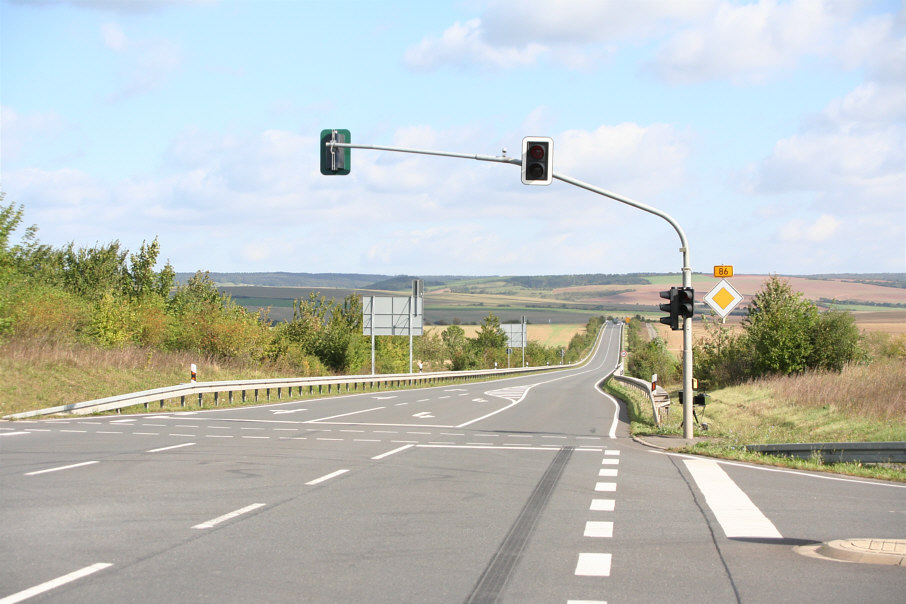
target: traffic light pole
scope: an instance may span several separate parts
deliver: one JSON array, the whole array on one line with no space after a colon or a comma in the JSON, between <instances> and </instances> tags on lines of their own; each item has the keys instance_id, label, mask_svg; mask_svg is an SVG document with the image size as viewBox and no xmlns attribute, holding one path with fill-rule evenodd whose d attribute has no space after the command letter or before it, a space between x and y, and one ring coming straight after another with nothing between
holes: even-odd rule
<instances>
[{"instance_id":1,"label":"traffic light pole","mask_svg":"<svg viewBox=\"0 0 906 604\"><path fill-rule=\"evenodd\" d=\"M664 219L674 228L679 237L681 245L679 250L683 257L682 278L684 287L692 288L692 272L689 256L689 245L682 227L668 214L656 208L564 175L553 173L553 178L639 209ZM692 372L693 366L691 317L684 317L683 322L683 416L684 438L689 439L693 438L693 405ZM478 155L418 149L326 141L326 146L332 149L339 148L348 148L377 150L420 154L513 164L521 167L522 159L503 156Z\"/></svg>"},{"instance_id":2,"label":"traffic light pole","mask_svg":"<svg viewBox=\"0 0 906 604\"><path fill-rule=\"evenodd\" d=\"M683 257L683 287L692 288L692 273L688 241L684 231L677 221L665 212L653 207L566 176L554 173L554 178L631 206L662 218L668 222L674 229L679 237L681 245L679 250ZM683 322L683 418L684 438L689 439L693 438L693 391L692 386L693 366L692 343L692 317L684 317Z\"/></svg>"}]
</instances>

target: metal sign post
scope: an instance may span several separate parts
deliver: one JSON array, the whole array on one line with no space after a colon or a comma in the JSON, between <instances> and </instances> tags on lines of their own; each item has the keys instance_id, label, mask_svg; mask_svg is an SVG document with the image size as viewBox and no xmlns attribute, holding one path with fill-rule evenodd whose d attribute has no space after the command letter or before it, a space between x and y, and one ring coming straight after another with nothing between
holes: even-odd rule
<instances>
[{"instance_id":1,"label":"metal sign post","mask_svg":"<svg viewBox=\"0 0 906 604\"><path fill-rule=\"evenodd\" d=\"M414 280L413 285L413 296L362 296L363 318L363 335L371 336L372 358L372 374L375 374L375 336L392 336L407 335L409 339L409 373L412 373L413 349L413 342L412 337L423 335L423 313L424 309L423 294L423 280Z\"/></svg>"}]
</instances>

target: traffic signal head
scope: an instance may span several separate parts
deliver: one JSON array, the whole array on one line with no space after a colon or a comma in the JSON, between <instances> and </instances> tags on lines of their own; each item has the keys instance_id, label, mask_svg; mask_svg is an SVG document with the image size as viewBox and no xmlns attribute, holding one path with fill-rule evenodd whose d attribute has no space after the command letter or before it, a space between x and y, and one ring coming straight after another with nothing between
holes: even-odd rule
<instances>
[{"instance_id":1,"label":"traffic signal head","mask_svg":"<svg viewBox=\"0 0 906 604\"><path fill-rule=\"evenodd\" d=\"M680 318L684 319L693 317L694 313L694 289L690 287L683 287L678 289L678 313Z\"/></svg>"},{"instance_id":2,"label":"traffic signal head","mask_svg":"<svg viewBox=\"0 0 906 604\"><path fill-rule=\"evenodd\" d=\"M522 148L522 183L530 185L550 185L553 177L552 164L553 140L548 137L524 137Z\"/></svg>"},{"instance_id":3,"label":"traffic signal head","mask_svg":"<svg viewBox=\"0 0 906 604\"><path fill-rule=\"evenodd\" d=\"M330 144L331 142L340 143L351 143L350 131L345 129L326 129L321 131L320 142L320 170L323 175L348 175L350 171L351 150L349 148L337 147Z\"/></svg>"},{"instance_id":4,"label":"traffic signal head","mask_svg":"<svg viewBox=\"0 0 906 604\"><path fill-rule=\"evenodd\" d=\"M677 330L681 329L680 322L678 288L672 286L670 290L660 292L660 297L669 300L669 303L659 305L660 310L669 313L669 316L660 318L660 322L670 326L672 330Z\"/></svg>"}]
</instances>

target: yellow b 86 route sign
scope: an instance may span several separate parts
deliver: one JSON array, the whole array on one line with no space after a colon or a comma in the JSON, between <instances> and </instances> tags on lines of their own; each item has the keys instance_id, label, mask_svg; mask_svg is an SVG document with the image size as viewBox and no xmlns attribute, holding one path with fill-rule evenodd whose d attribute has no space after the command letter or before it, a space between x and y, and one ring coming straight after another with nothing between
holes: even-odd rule
<instances>
[{"instance_id":1,"label":"yellow b 86 route sign","mask_svg":"<svg viewBox=\"0 0 906 604\"><path fill-rule=\"evenodd\" d=\"M713 276L716 278L728 278L733 276L733 265L723 265L721 266L714 266L714 271Z\"/></svg>"}]
</instances>

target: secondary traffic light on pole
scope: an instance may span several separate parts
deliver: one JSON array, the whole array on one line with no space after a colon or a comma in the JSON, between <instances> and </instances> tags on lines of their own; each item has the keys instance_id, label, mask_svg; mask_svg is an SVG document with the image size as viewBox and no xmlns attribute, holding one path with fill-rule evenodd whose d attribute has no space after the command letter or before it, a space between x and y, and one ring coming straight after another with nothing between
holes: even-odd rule
<instances>
[{"instance_id":1,"label":"secondary traffic light on pole","mask_svg":"<svg viewBox=\"0 0 906 604\"><path fill-rule=\"evenodd\" d=\"M683 319L694 317L694 289L690 287L682 287L677 290L678 301L677 302L679 317Z\"/></svg>"},{"instance_id":2,"label":"secondary traffic light on pole","mask_svg":"<svg viewBox=\"0 0 906 604\"><path fill-rule=\"evenodd\" d=\"M660 310L669 313L669 316L660 318L660 322L670 326L672 330L679 330L683 328L680 323L679 304L679 289L672 286L670 290L660 292L660 297L669 300L669 303L659 305Z\"/></svg>"},{"instance_id":3,"label":"secondary traffic light on pole","mask_svg":"<svg viewBox=\"0 0 906 604\"><path fill-rule=\"evenodd\" d=\"M351 143L350 131L345 129L326 129L321 131L320 142L320 170L323 175L348 175L350 171L351 150L349 148L332 146L330 143Z\"/></svg>"},{"instance_id":4,"label":"secondary traffic light on pole","mask_svg":"<svg viewBox=\"0 0 906 604\"><path fill-rule=\"evenodd\" d=\"M547 185L551 184L553 177L552 165L553 141L550 137L524 137L522 147L522 183L530 185Z\"/></svg>"}]
</instances>

